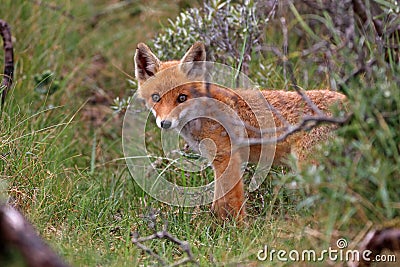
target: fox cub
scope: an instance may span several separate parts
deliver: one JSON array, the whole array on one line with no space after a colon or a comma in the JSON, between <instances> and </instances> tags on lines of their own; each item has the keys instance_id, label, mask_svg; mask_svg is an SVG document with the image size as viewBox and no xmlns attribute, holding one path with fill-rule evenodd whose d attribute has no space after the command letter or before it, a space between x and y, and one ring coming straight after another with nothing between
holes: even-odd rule
<instances>
[{"instance_id":1,"label":"fox cub","mask_svg":"<svg viewBox=\"0 0 400 267\"><path fill-rule=\"evenodd\" d=\"M242 140L260 140L265 136L259 132L271 122L277 129L285 126L282 117L291 124L296 124L305 114L312 115L313 111L302 99L298 93L278 90L235 90L208 82L206 77L207 69L205 64L206 56L204 44L197 41L187 52L181 60L165 61L160 61L144 43L138 43L134 58L135 66L135 75L139 83L138 96L143 99L156 118L157 126L163 129L176 129L194 151L205 150L213 167L215 180L214 197L212 209L220 219L235 218L241 221L245 216L244 193L241 169L243 163L259 161L263 151L261 142L246 143ZM328 126L320 126L307 132L299 132L289 136L274 146L275 151L265 154L274 158L266 159L275 164L284 164L289 154L296 156L298 166L307 161L314 145L329 137L332 128ZM310 90L305 92L308 97L321 110L329 114L329 108L334 104L339 104L345 102L345 96L339 93L327 90ZM263 119L257 119L257 114L263 114L271 106L276 112L271 112ZM204 145L204 139L213 141L213 145ZM235 140L241 140L241 144L237 145ZM221 107L217 104L211 105L215 102L220 103ZM244 130L240 130L240 122ZM260 104L262 99L265 105ZM229 114L228 109L233 112Z\"/></svg>"}]
</instances>

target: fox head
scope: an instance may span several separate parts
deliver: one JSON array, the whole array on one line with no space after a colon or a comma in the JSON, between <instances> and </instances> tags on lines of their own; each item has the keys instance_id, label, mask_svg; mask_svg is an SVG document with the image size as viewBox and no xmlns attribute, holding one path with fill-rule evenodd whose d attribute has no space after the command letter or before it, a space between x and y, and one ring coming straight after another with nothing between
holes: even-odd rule
<instances>
[{"instance_id":1,"label":"fox head","mask_svg":"<svg viewBox=\"0 0 400 267\"><path fill-rule=\"evenodd\" d=\"M171 129L177 127L181 119L187 112L187 108L190 102L189 100L203 95L205 85L204 84L206 52L204 44L196 41L186 53L181 60L176 60L161 62L152 52L149 47L142 43L138 43L134 57L135 69L135 75L139 85L138 92L138 97L144 100L147 106L156 118L156 122L158 127L166 129Z\"/></svg>"}]
</instances>

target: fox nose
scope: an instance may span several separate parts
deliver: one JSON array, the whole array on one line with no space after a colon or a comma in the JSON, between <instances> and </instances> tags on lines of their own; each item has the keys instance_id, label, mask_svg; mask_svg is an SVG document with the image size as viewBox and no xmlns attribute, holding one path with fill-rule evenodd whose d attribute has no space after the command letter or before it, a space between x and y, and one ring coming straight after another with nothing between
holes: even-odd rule
<instances>
[{"instance_id":1,"label":"fox nose","mask_svg":"<svg viewBox=\"0 0 400 267\"><path fill-rule=\"evenodd\" d=\"M170 128L172 123L170 123L172 122L168 120L165 120L161 121L161 127L165 129L166 129Z\"/></svg>"}]
</instances>

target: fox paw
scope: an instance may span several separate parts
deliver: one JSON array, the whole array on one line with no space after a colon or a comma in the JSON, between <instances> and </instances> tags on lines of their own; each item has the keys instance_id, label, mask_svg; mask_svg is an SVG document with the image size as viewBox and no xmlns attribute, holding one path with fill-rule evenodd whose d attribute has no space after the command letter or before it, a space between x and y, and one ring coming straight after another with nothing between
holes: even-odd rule
<instances>
[{"instance_id":1,"label":"fox paw","mask_svg":"<svg viewBox=\"0 0 400 267\"><path fill-rule=\"evenodd\" d=\"M212 211L215 215L218 218L224 220L230 220L232 219L241 222L243 222L246 216L245 208L244 207L243 203L235 203L227 202L223 200L216 200L212 205Z\"/></svg>"}]
</instances>

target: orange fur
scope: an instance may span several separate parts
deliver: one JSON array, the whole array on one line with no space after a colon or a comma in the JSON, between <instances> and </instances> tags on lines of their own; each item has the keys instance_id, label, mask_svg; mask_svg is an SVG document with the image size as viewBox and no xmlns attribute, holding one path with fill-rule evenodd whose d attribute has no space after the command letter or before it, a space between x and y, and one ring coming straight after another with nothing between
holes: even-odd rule
<instances>
[{"instance_id":1,"label":"orange fur","mask_svg":"<svg viewBox=\"0 0 400 267\"><path fill-rule=\"evenodd\" d=\"M201 64L198 69L194 65L180 64L205 61L205 49L202 43L196 42L180 61L160 61L145 44L139 43L135 55L135 73L139 83L138 95L145 100L146 104L153 112L156 117L157 125L162 128L177 128L182 120L183 114L195 113L201 110L207 110L209 115L221 116L221 111L229 108L235 111L238 117L253 129L262 129L264 122L257 121L256 116L257 110L261 112L268 107L256 105L260 102L260 92L256 90L234 90L217 85L199 81L192 76L201 75ZM206 145L205 150L212 161L215 177L215 186L214 199L212 207L217 216L223 219L233 216L240 220L244 218L245 214L243 184L241 177L241 166L244 161L258 162L261 151L261 145L257 144L249 147L240 147L236 149L228 129L214 120L202 117L189 121L182 129L181 134L193 149L198 150L202 139L211 139L215 145L214 150ZM276 144L274 164L284 164L290 152L296 155L299 167L308 159L313 147L318 143L328 138L332 128L327 126L320 126L308 132L299 132ZM296 124L304 114L312 115L313 111L302 99L299 93L276 90L262 90L262 95L289 123ZM319 109L329 114L329 107L336 103L341 103L345 100L345 96L339 93L327 90L311 90L306 93ZM246 128L246 138L261 138L260 132ZM221 102L226 106L213 111L211 99ZM274 122L276 127L284 126L279 118L274 113L270 119ZM237 133L236 126L232 124L233 133ZM202 99L196 102L190 102L194 99ZM231 115L227 115L224 119L229 119ZM256 108L250 106L254 104Z\"/></svg>"}]
</instances>

